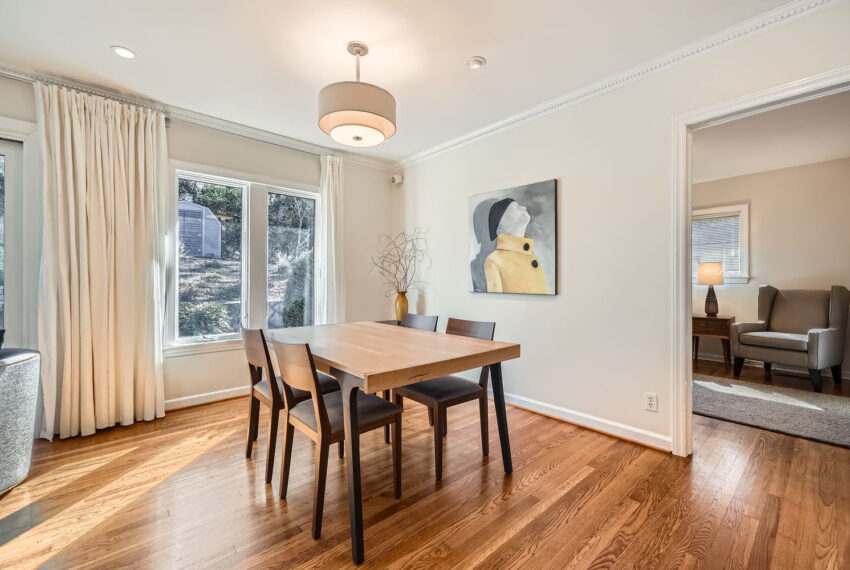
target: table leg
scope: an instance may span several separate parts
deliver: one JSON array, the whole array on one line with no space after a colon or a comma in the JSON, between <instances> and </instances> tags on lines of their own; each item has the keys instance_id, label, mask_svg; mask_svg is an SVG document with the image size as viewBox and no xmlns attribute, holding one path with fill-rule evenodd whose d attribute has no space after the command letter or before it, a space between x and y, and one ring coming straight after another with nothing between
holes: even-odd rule
<instances>
[{"instance_id":1,"label":"table leg","mask_svg":"<svg viewBox=\"0 0 850 570\"><path fill-rule=\"evenodd\" d=\"M360 469L360 451L358 421L357 400L359 389L359 383L357 379L347 374L342 374L341 391L343 405L346 463L351 537L352 559L355 564L361 564L364 560L364 547L361 480Z\"/></svg>"},{"instance_id":2,"label":"table leg","mask_svg":"<svg viewBox=\"0 0 850 570\"><path fill-rule=\"evenodd\" d=\"M497 363L489 366L494 399L495 408L504 468L506 474L512 474L512 463L508 430L506 409L505 405L501 367L501 363Z\"/></svg>"},{"instance_id":3,"label":"table leg","mask_svg":"<svg viewBox=\"0 0 850 570\"><path fill-rule=\"evenodd\" d=\"M730 366L731 358L731 352L730 339L721 339L723 351L724 368L728 368Z\"/></svg>"}]
</instances>

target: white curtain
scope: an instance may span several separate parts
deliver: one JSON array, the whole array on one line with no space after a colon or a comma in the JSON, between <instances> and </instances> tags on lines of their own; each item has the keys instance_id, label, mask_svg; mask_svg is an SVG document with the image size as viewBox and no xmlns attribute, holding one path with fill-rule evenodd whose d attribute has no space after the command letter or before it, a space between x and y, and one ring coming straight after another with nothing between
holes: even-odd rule
<instances>
[{"instance_id":1,"label":"white curtain","mask_svg":"<svg viewBox=\"0 0 850 570\"><path fill-rule=\"evenodd\" d=\"M164 416L164 405L161 349L165 284L165 223L168 205L165 119L161 113L57 86L37 83L35 87L39 126L42 130L44 238L39 306L39 346L43 356L42 380L45 411L41 437L89 435L97 429Z\"/></svg>"},{"instance_id":2,"label":"white curtain","mask_svg":"<svg viewBox=\"0 0 850 570\"><path fill-rule=\"evenodd\" d=\"M344 322L345 316L345 299L343 259L343 158L325 154L321 159L321 206L323 211L321 232L322 244L319 260L319 268L324 272L323 279L324 287L319 290L319 324Z\"/></svg>"}]
</instances>

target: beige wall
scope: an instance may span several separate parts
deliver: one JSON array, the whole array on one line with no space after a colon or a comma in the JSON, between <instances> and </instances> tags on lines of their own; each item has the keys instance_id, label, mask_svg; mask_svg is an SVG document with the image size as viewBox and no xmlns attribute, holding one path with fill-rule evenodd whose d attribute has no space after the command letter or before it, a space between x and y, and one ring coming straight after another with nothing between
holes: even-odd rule
<instances>
[{"instance_id":1,"label":"beige wall","mask_svg":"<svg viewBox=\"0 0 850 570\"><path fill-rule=\"evenodd\" d=\"M4 117L32 122L36 122L36 116L33 85L29 83L3 77L0 77L0 116Z\"/></svg>"},{"instance_id":2,"label":"beige wall","mask_svg":"<svg viewBox=\"0 0 850 570\"><path fill-rule=\"evenodd\" d=\"M403 201L393 206L404 215L405 226L428 228L433 261L423 299L414 305L432 314L497 321L496 338L522 343L522 357L505 365L505 387L509 401L660 447L671 448L673 365L673 268L674 262L673 117L850 64L850 4L844 3L743 38L594 98L446 152L406 168ZM559 179L559 296L543 297L468 293L467 196L553 178ZM644 411L644 392L658 393L659 412Z\"/></svg>"},{"instance_id":3,"label":"beige wall","mask_svg":"<svg viewBox=\"0 0 850 570\"><path fill-rule=\"evenodd\" d=\"M178 160L215 166L219 168L262 176L278 180L318 186L321 172L319 157L317 155L254 140L193 124L180 121L172 121L167 131L168 138L169 157Z\"/></svg>"},{"instance_id":4,"label":"beige wall","mask_svg":"<svg viewBox=\"0 0 850 570\"><path fill-rule=\"evenodd\" d=\"M837 160L713 181L694 185L692 197L693 208L698 208L746 202L750 204L750 237L749 241L750 283L725 285L716 287L721 313L735 316L738 321L756 320L757 316L757 288L764 283L782 289L827 289L832 285L850 285L850 158ZM703 314L706 287L694 285L693 290L694 314ZM716 357L720 354L719 340L701 339L701 354ZM850 365L850 346L845 361Z\"/></svg>"}]
</instances>

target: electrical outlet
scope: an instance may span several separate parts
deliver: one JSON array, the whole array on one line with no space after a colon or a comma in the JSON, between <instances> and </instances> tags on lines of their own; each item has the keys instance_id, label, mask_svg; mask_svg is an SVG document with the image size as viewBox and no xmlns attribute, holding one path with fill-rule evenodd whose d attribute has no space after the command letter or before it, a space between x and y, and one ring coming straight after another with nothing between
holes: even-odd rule
<instances>
[{"instance_id":1,"label":"electrical outlet","mask_svg":"<svg viewBox=\"0 0 850 570\"><path fill-rule=\"evenodd\" d=\"M657 393L647 392L645 394L645 410L654 412L658 412L658 398Z\"/></svg>"}]
</instances>

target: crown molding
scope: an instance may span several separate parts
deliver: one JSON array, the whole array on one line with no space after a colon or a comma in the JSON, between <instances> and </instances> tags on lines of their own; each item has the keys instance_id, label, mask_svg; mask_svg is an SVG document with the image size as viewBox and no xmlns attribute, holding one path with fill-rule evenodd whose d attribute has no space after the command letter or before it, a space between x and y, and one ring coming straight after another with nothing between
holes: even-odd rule
<instances>
[{"instance_id":1,"label":"crown molding","mask_svg":"<svg viewBox=\"0 0 850 570\"><path fill-rule=\"evenodd\" d=\"M412 155L398 162L398 167L403 169L446 152L542 117L612 91L717 48L755 33L801 18L827 6L840 4L848 0L796 0L744 21L643 63L624 72L575 90L497 122Z\"/></svg>"},{"instance_id":2,"label":"crown molding","mask_svg":"<svg viewBox=\"0 0 850 570\"><path fill-rule=\"evenodd\" d=\"M346 162L360 165L387 172L397 171L397 164L393 161L385 160L322 146L268 131L182 108L165 104L142 96L130 95L108 88L53 74L33 72L4 66L0 66L0 76L31 83L40 82L52 84L103 97L128 104L150 109L162 113L170 120L177 120L294 150L316 155L330 154L343 157Z\"/></svg>"}]
</instances>

